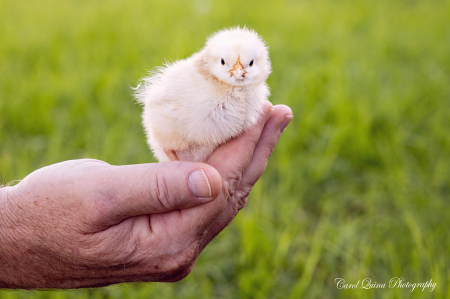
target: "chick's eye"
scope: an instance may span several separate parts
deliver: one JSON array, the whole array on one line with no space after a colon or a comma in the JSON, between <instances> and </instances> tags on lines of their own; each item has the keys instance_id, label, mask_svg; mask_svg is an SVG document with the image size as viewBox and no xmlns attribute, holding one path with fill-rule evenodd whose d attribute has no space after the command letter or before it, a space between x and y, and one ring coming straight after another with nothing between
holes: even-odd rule
<instances>
[{"instance_id":1,"label":"chick's eye","mask_svg":"<svg viewBox=\"0 0 450 299\"><path fill-rule=\"evenodd\" d=\"M225 65L225 62L223 58L221 60L221 64L224 65Z\"/></svg>"},{"instance_id":2,"label":"chick's eye","mask_svg":"<svg viewBox=\"0 0 450 299\"><path fill-rule=\"evenodd\" d=\"M253 64L254 60L251 60L249 64L250 68Z\"/></svg>"}]
</instances>

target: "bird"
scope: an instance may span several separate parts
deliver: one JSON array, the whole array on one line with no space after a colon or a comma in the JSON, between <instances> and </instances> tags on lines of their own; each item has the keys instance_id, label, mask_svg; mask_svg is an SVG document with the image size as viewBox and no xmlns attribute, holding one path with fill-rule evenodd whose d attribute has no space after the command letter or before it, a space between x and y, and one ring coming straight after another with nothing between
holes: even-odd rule
<instances>
[{"instance_id":1,"label":"bird","mask_svg":"<svg viewBox=\"0 0 450 299\"><path fill-rule=\"evenodd\" d=\"M160 162L173 161L183 161L206 162L217 147L238 136L255 124L262 116L264 102L268 99L270 92L266 81L272 71L268 47L262 38L252 29L245 27L231 27L213 33L207 40L204 47L190 57L169 63L150 72L148 76L142 79L134 91L135 99L143 105L142 122L150 148L155 156Z\"/></svg>"}]
</instances>

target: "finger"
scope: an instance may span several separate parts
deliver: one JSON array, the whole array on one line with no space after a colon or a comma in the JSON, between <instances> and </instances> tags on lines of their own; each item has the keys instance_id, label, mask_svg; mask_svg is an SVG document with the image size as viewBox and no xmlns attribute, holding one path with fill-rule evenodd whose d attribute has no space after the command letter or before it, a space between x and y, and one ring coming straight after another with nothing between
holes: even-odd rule
<instances>
[{"instance_id":1,"label":"finger","mask_svg":"<svg viewBox=\"0 0 450 299\"><path fill-rule=\"evenodd\" d=\"M272 115L265 125L263 131L254 151L252 158L242 177L241 181L231 201L228 205L227 208L214 223L208 231L200 247L200 251L218 234L233 220L237 213L245 204L252 187L260 177L264 171L268 161L268 159L284 129L289 123L292 118L292 112L289 107L282 105L273 106L275 107Z\"/></svg>"},{"instance_id":2,"label":"finger","mask_svg":"<svg viewBox=\"0 0 450 299\"><path fill-rule=\"evenodd\" d=\"M229 141L215 150L208 161L208 163L218 170L226 184L230 184L230 186L223 186L231 190L235 190L239 182L243 172L249 163L256 145L263 129L266 118L271 111L272 105L270 102L266 102L264 106L263 112L257 123L251 128L242 134L240 136Z\"/></svg>"},{"instance_id":3,"label":"finger","mask_svg":"<svg viewBox=\"0 0 450 299\"><path fill-rule=\"evenodd\" d=\"M203 236L205 232L226 208L229 195L237 188L241 176L251 159L255 145L258 141L266 119L267 114L272 106L271 102L266 102L261 116L253 127L238 137L229 141L215 150L208 162L212 166L219 172L222 178L222 189L225 194L214 201L201 206L186 210L181 210L181 222L184 226L180 229L183 234L198 236Z\"/></svg>"},{"instance_id":4,"label":"finger","mask_svg":"<svg viewBox=\"0 0 450 299\"><path fill-rule=\"evenodd\" d=\"M96 178L95 195L91 203L91 219L98 225L109 226L120 222L125 219L133 216L160 213L197 206L214 200L220 193L222 186L222 181L218 172L212 167L206 164L193 162L167 162L163 163L117 166L106 165L102 170L95 173Z\"/></svg>"},{"instance_id":5,"label":"finger","mask_svg":"<svg viewBox=\"0 0 450 299\"><path fill-rule=\"evenodd\" d=\"M274 111L271 117L267 122L259 140L256 146L251 160L243 175L239 186L236 192L236 197L241 198L247 198L253 186L262 175L267 165L268 160L274 149L282 133L293 117L292 111L288 106L282 105L278 105L274 107Z\"/></svg>"}]
</instances>

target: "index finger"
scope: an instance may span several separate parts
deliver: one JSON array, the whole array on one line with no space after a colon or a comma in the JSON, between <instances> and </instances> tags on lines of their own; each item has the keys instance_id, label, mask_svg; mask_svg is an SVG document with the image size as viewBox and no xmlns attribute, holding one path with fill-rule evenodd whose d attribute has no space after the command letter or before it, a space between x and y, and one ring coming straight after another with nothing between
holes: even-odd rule
<instances>
[{"instance_id":1,"label":"index finger","mask_svg":"<svg viewBox=\"0 0 450 299\"><path fill-rule=\"evenodd\" d=\"M230 202L227 210L215 221L213 225L208 231L202 242L200 250L201 250L223 229L231 222L238 212L245 204L249 193L255 183L263 173L269 157L273 150L283 130L285 117L289 119L292 117L292 112L289 107L282 105L274 106L274 111L272 115L265 125L252 156L250 163L242 175L242 179L233 196L234 202Z\"/></svg>"},{"instance_id":2,"label":"index finger","mask_svg":"<svg viewBox=\"0 0 450 299\"><path fill-rule=\"evenodd\" d=\"M237 187L244 171L252 158L253 152L262 132L267 115L272 106L270 102L266 102L258 122L251 128L236 138L229 141L215 150L208 162L212 166L218 171L222 178L222 194L215 200L193 208L181 210L181 222L185 224L180 229L180 234L187 235L202 236L205 232L217 219L227 206L228 197Z\"/></svg>"},{"instance_id":3,"label":"index finger","mask_svg":"<svg viewBox=\"0 0 450 299\"><path fill-rule=\"evenodd\" d=\"M217 148L213 153L207 163L214 167L221 175L224 181L226 182L238 184L242 175L242 174L250 162L253 155L253 152L262 132L266 118L273 109L272 104L268 101L264 103L262 112L260 117L255 125L240 135ZM233 190L238 186L232 186Z\"/></svg>"}]
</instances>

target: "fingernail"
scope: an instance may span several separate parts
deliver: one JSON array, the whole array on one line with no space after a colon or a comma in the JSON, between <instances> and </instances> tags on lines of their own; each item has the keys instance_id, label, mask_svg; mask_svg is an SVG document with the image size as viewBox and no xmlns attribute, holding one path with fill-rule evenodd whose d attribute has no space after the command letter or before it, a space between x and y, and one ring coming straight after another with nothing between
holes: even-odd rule
<instances>
[{"instance_id":1,"label":"fingernail","mask_svg":"<svg viewBox=\"0 0 450 299\"><path fill-rule=\"evenodd\" d=\"M272 114L274 110L274 109L272 106L269 110L269 111L266 116L265 123L266 123Z\"/></svg>"},{"instance_id":2,"label":"fingernail","mask_svg":"<svg viewBox=\"0 0 450 299\"><path fill-rule=\"evenodd\" d=\"M208 179L206 175L202 169L194 171L190 174L189 179L189 186L191 191L195 196L200 197L211 197L212 195L210 184Z\"/></svg>"},{"instance_id":3,"label":"fingernail","mask_svg":"<svg viewBox=\"0 0 450 299\"><path fill-rule=\"evenodd\" d=\"M280 132L283 132L288 124L289 124L293 117L293 115L286 115L280 127Z\"/></svg>"}]
</instances>

